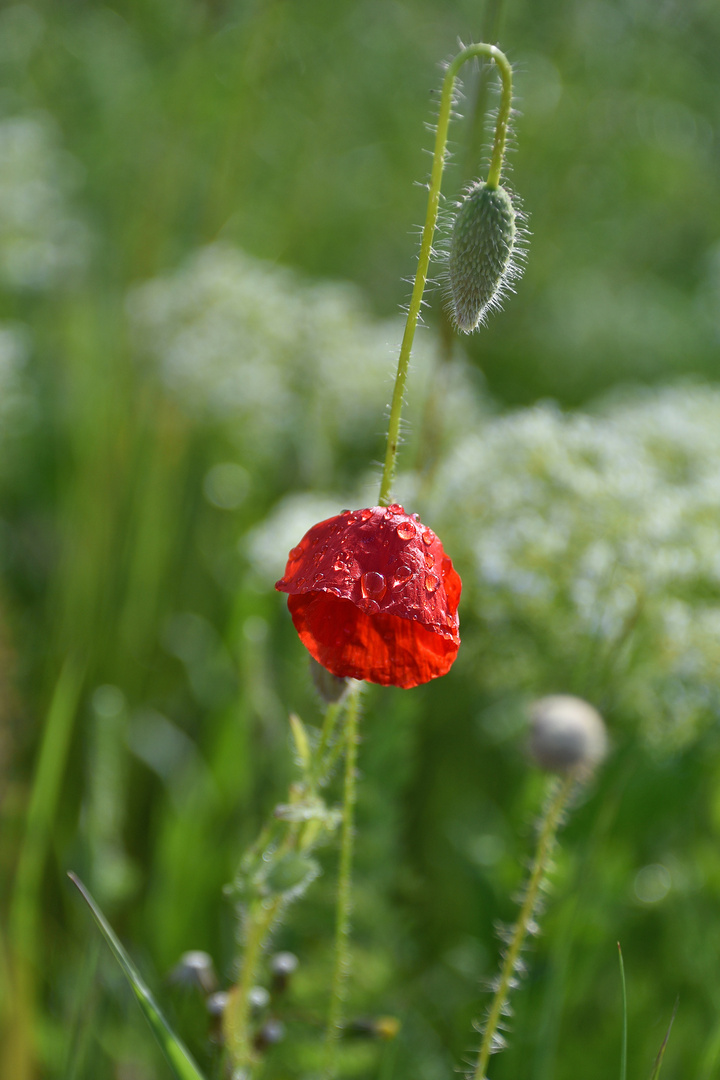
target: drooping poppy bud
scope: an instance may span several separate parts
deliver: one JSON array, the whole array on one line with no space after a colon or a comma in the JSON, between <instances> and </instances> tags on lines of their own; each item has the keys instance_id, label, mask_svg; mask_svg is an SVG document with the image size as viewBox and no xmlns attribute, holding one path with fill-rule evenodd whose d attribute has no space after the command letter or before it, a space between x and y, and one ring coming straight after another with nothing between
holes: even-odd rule
<instances>
[{"instance_id":1,"label":"drooping poppy bud","mask_svg":"<svg viewBox=\"0 0 720 1080\"><path fill-rule=\"evenodd\" d=\"M288 605L296 630L313 657L336 676L410 688L446 673L456 658L460 643L457 610L462 584L437 535L395 504L343 513L314 525L291 551L283 578L275 584L278 590L288 593Z\"/></svg>"},{"instance_id":2,"label":"drooping poppy bud","mask_svg":"<svg viewBox=\"0 0 720 1080\"><path fill-rule=\"evenodd\" d=\"M470 333L480 325L489 309L498 306L510 280L518 275L518 266L512 257L516 250L517 234L516 211L510 196L503 187L494 188L481 181L471 186L461 201L453 224L449 260L449 277L452 314L459 330Z\"/></svg>"}]
</instances>

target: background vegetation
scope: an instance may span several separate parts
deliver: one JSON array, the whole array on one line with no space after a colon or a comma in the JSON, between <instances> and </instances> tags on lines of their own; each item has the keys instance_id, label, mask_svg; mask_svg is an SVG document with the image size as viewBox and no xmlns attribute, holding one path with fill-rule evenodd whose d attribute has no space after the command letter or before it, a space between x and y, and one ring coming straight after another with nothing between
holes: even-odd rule
<instances>
[{"instance_id":1,"label":"background vegetation","mask_svg":"<svg viewBox=\"0 0 720 1080\"><path fill-rule=\"evenodd\" d=\"M203 1001L162 983L185 949L208 949L225 987L233 976L235 924L222 888L292 773L286 713L319 717L302 649L273 586L288 548L322 512L373 503L396 340L424 204L427 132L443 59L498 20L498 39L517 67L518 103L511 180L530 214L531 250L519 292L475 339L449 342L436 292L418 351L398 495L440 532L465 582L464 647L450 676L412 692L370 690L365 707L351 1014L400 1017L398 1040L353 1045L343 1063L354 1076L449 1078L475 1044L471 1029L496 966L495 920L510 920L544 786L523 755L522 703L548 690L582 693L606 714L614 751L563 835L553 894L516 1009L510 1049L492 1062L492 1078L604 1078L617 1066L621 1020L615 941L622 941L629 986L630 1075L648 1074L677 996L680 1002L663 1075L712 1078L720 1060L720 751L717 678L720 658L720 398L719 7L710 0L551 0L541 6L517 0L487 11L470 0L303 0L129 0L110 3L37 1L0 10L0 446L2 613L0 677L1 1076L141 1080L167 1074L149 1031L65 874L72 868L87 882L200 1060L211 1069ZM280 1008L289 1036L267 1055L268 1075L300 1076L311 1067L326 995L334 854L276 941L299 955L300 970ZM444 184L450 200L467 178L469 121L454 125L455 163Z\"/></svg>"}]
</instances>

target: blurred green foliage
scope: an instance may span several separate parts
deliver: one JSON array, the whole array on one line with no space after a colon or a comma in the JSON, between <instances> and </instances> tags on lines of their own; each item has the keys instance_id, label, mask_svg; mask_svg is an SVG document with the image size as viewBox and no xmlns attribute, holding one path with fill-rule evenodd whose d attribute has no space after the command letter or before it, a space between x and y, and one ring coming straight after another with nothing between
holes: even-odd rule
<instances>
[{"instance_id":1,"label":"blurred green foliage","mask_svg":"<svg viewBox=\"0 0 720 1080\"><path fill-rule=\"evenodd\" d=\"M201 1000L162 983L184 950L208 949L227 988L236 958L234 916L222 889L293 773L286 713L319 720L305 657L272 585L284 552L325 509L373 503L398 323L425 198L422 187L441 60L482 33L486 12L470 1L129 0L114 3L38 1L0 9L0 913L0 1075L71 1080L164 1076L165 1063L64 876L72 868L87 882L167 1011L209 1072L215 1060ZM492 1061L491 1078L605 1078L620 1056L620 998L615 941L621 940L628 978L631 1074L649 1072L678 994L681 1002L662 1074L710 1080L720 1059L718 713L717 397L720 276L718 6L710 0L505 1L500 42L516 66L518 105L510 182L525 202L532 237L525 279L484 331L449 348L436 291L418 350L398 492L411 508L436 514L466 585L461 660L445 680L408 693L370 689L365 707L350 1015L400 1017L398 1043L348 1042L342 1063L349 1076L448 1078L469 1053L496 963L495 920L510 920L544 787L523 756L522 702L530 694L574 690L605 709L615 750L566 828L545 920L516 1007L510 1049ZM335 856L324 852L324 869L275 942L300 957L300 969L276 1007L288 1037L267 1053L268 1076L301 1076L315 1069L329 978ZM46 807L47 849L25 830L41 748L51 746L58 699L74 721L56 804ZM28 914L32 940L16 938L8 921L21 852L44 860ZM465 179L468 125L458 121L444 189L450 202ZM632 578L651 599L617 637L607 630ZM699 389L626 396L627 384L664 384L692 375ZM67 658L83 680L76 711L57 684ZM511 413L548 396L561 404ZM529 570L551 587L527 590ZM678 738L646 737L676 724ZM476 76L465 87L471 112Z\"/></svg>"}]
</instances>

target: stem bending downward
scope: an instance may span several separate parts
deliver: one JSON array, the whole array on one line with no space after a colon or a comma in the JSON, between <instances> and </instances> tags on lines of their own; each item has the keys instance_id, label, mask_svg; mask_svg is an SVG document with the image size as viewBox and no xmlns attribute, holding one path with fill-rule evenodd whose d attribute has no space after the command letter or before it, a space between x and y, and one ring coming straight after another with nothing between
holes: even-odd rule
<instances>
[{"instance_id":1,"label":"stem bending downward","mask_svg":"<svg viewBox=\"0 0 720 1080\"><path fill-rule=\"evenodd\" d=\"M502 91L487 182L488 186L496 188L499 183L512 104L512 68L504 53L493 45L479 43L468 46L457 55L448 67L442 87L429 189L427 212L422 234L418 264L401 346L389 420L386 454L380 488L379 505L386 506L390 504L399 440L401 414L411 352L425 288L438 212L455 80L460 69L466 61L479 56L490 58L497 64L501 75Z\"/></svg>"}]
</instances>

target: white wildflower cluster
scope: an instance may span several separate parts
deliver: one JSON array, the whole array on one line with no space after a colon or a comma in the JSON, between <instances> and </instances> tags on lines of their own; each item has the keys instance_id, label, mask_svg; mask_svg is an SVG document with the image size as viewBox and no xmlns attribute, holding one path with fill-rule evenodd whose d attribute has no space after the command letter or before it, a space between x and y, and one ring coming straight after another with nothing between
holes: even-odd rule
<instances>
[{"instance_id":1,"label":"white wildflower cluster","mask_svg":"<svg viewBox=\"0 0 720 1080\"><path fill-rule=\"evenodd\" d=\"M308 484L328 481L338 447L353 448L366 456L380 452L402 324L399 319L380 321L368 317L353 286L334 283L308 283L289 270L260 261L225 243L202 249L175 272L138 287L129 295L128 310L138 355L156 363L163 381L186 411L196 417L224 422L241 448L252 449L253 461L263 454L277 456L289 451ZM429 335L422 335L413 358L420 384L427 373L433 348ZM467 393L458 390L459 409L472 408ZM414 383L415 400L422 400L422 387Z\"/></svg>"},{"instance_id":2,"label":"white wildflower cluster","mask_svg":"<svg viewBox=\"0 0 720 1080\"><path fill-rule=\"evenodd\" d=\"M0 119L0 285L13 290L43 290L65 280L85 265L88 253L88 234L86 226L72 211L69 201L77 184L79 166L62 149L54 123L48 115L37 113Z\"/></svg>"},{"instance_id":3,"label":"white wildflower cluster","mask_svg":"<svg viewBox=\"0 0 720 1080\"><path fill-rule=\"evenodd\" d=\"M649 392L622 402L609 403L595 414L565 414L548 403L494 419L458 444L440 470L434 519L455 562L464 571L465 611L470 604L486 629L478 649L478 670L485 685L500 691L574 686L598 699L612 700L640 718L651 736L682 741L720 711L720 403L720 389L704 386L682 386Z\"/></svg>"}]
</instances>

